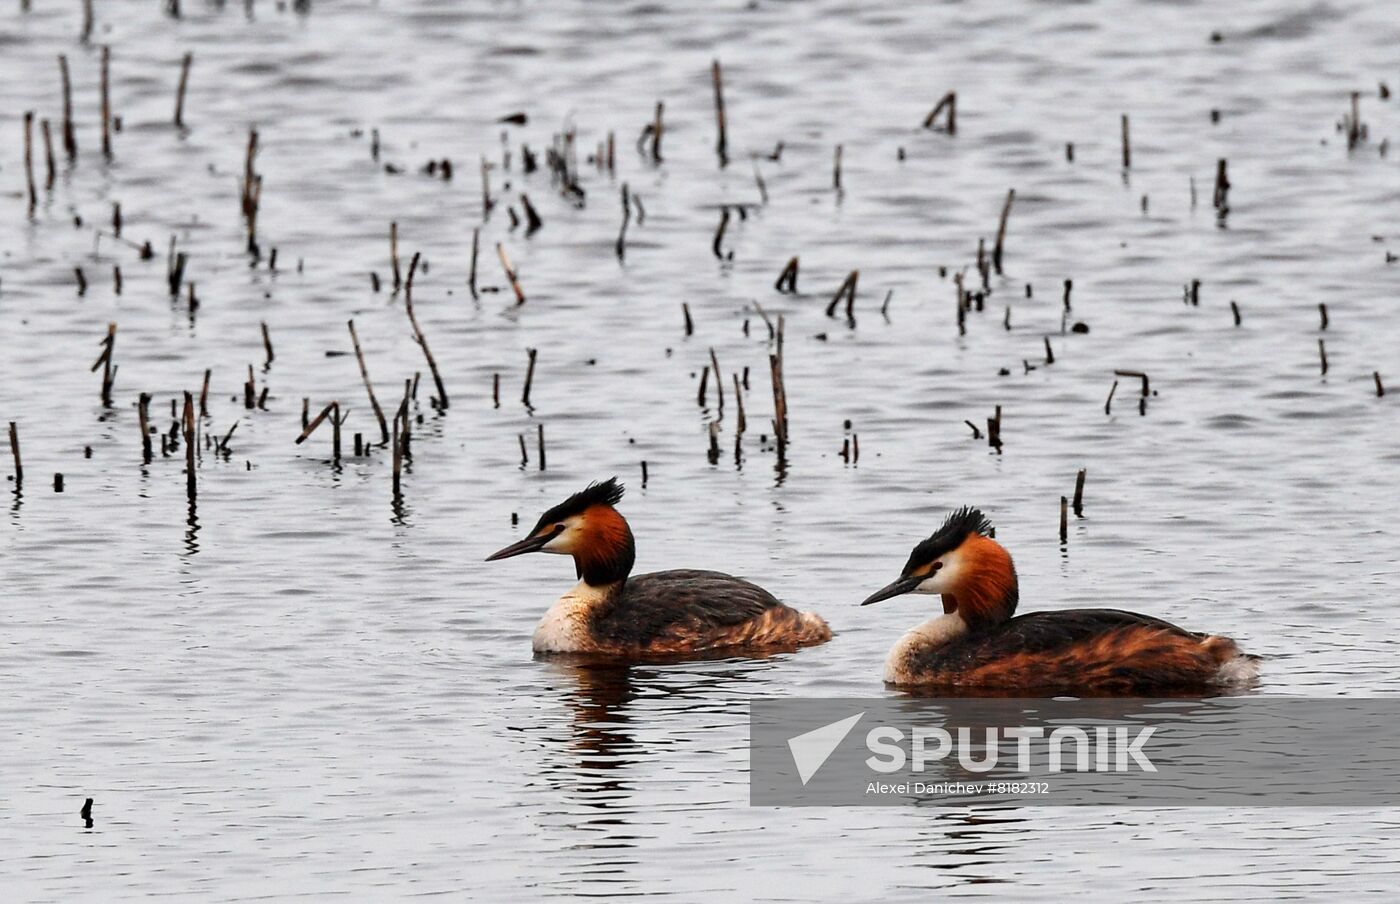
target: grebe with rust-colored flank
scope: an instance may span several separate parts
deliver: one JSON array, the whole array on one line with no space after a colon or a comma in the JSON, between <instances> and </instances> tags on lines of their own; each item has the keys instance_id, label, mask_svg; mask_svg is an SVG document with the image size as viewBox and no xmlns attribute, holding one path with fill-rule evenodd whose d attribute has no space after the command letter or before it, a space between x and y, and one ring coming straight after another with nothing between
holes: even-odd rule
<instances>
[{"instance_id":1,"label":"grebe with rust-colored flank","mask_svg":"<svg viewBox=\"0 0 1400 904\"><path fill-rule=\"evenodd\" d=\"M582 653L637 658L728 650L794 648L826 642L832 634L821 617L790 608L757 585L723 573L697 570L673 570L630 576L635 559L635 540L625 519L615 508L625 491L615 478L591 485L544 513L526 538L487 557L487 562L538 551L573 556L579 582L545 614L533 634L533 650L544 653Z\"/></svg>"},{"instance_id":2,"label":"grebe with rust-colored flank","mask_svg":"<svg viewBox=\"0 0 1400 904\"><path fill-rule=\"evenodd\" d=\"M1248 687L1257 676L1258 658L1241 653L1232 638L1189 631L1151 616L1114 609L1085 609L1039 612L1014 616L1019 594L1013 559L992 536L991 524L978 509L964 507L952 513L938 531L914 548L899 579L871 595L862 606L908 593L941 594L943 613L906 632L890 651L883 676L888 684L906 687L1003 690L1017 689L1082 693L1161 694L1210 692Z\"/></svg>"}]
</instances>

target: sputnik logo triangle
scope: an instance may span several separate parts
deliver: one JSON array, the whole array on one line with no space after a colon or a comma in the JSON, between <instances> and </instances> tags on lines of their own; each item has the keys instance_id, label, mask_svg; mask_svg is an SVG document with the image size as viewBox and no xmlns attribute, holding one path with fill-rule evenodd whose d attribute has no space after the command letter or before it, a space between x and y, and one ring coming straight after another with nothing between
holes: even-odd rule
<instances>
[{"instance_id":1,"label":"sputnik logo triangle","mask_svg":"<svg viewBox=\"0 0 1400 904\"><path fill-rule=\"evenodd\" d=\"M807 784L866 713L862 712L790 738L787 742L803 787Z\"/></svg>"}]
</instances>

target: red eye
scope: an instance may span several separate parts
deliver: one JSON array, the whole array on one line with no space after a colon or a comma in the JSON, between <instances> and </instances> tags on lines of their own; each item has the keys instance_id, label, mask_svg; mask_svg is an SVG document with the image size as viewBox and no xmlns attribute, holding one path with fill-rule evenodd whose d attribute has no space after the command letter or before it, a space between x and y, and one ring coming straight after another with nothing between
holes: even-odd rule
<instances>
[{"instance_id":1,"label":"red eye","mask_svg":"<svg viewBox=\"0 0 1400 904\"><path fill-rule=\"evenodd\" d=\"M932 566L930 574L937 573L943 566L943 561L935 561Z\"/></svg>"}]
</instances>

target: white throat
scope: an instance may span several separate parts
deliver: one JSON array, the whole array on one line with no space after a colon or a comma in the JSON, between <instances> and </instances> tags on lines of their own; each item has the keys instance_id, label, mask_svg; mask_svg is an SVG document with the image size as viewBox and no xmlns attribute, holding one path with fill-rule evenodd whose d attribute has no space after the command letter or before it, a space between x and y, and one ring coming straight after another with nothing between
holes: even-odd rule
<instances>
[{"instance_id":1,"label":"white throat","mask_svg":"<svg viewBox=\"0 0 1400 904\"><path fill-rule=\"evenodd\" d=\"M535 652L583 652L592 649L594 643L589 632L589 618L593 611L607 600L613 585L595 586L581 580L547 611L535 629L531 643Z\"/></svg>"},{"instance_id":2,"label":"white throat","mask_svg":"<svg viewBox=\"0 0 1400 904\"><path fill-rule=\"evenodd\" d=\"M904 677L908 674L909 658L916 653L941 646L965 634L969 627L957 611L934 617L908 630L893 646L886 661L884 681L898 684L907 683Z\"/></svg>"}]
</instances>

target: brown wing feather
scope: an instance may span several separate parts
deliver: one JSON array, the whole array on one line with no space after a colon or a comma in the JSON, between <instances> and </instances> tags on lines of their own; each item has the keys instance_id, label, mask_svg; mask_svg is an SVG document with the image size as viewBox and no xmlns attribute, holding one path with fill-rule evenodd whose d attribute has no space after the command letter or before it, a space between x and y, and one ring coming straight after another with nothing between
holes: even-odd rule
<instances>
[{"instance_id":1,"label":"brown wing feather","mask_svg":"<svg viewBox=\"0 0 1400 904\"><path fill-rule=\"evenodd\" d=\"M592 625L595 635L609 643L625 647L643 648L674 645L695 648L711 645L729 633L768 614L797 613L785 606L766 590L750 582L719 572L696 570L672 570L635 576L628 579L614 599L596 615Z\"/></svg>"},{"instance_id":2,"label":"brown wing feather","mask_svg":"<svg viewBox=\"0 0 1400 904\"><path fill-rule=\"evenodd\" d=\"M918 654L910 664L914 672L929 677L931 684L997 687L1055 688L1125 692L1148 692L1206 687L1215 680L1222 662L1239 653L1230 639L1194 633L1157 618L1119 610L1095 609L1031 613Z\"/></svg>"}]
</instances>

